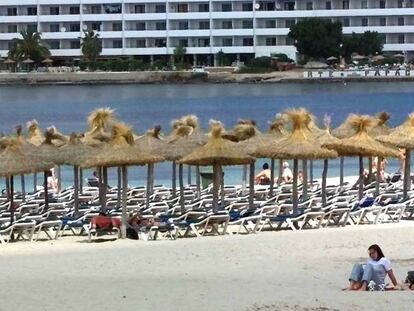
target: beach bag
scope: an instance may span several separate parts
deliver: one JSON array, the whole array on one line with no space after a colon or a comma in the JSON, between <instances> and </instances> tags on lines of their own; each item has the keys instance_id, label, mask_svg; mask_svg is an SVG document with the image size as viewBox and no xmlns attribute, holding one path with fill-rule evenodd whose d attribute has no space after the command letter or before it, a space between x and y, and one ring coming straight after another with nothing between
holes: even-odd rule
<instances>
[{"instance_id":1,"label":"beach bag","mask_svg":"<svg viewBox=\"0 0 414 311\"><path fill-rule=\"evenodd\" d=\"M414 271L409 271L407 274L407 276L405 282L405 283L410 284L410 286L414 284Z\"/></svg>"}]
</instances>

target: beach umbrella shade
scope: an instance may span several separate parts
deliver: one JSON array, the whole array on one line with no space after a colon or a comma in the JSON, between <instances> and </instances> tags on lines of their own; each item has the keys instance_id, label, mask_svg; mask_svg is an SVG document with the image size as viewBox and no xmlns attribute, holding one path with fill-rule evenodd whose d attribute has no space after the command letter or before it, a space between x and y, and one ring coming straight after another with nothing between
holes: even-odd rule
<instances>
[{"instance_id":1,"label":"beach umbrella shade","mask_svg":"<svg viewBox=\"0 0 414 311\"><path fill-rule=\"evenodd\" d=\"M293 187L292 198L293 208L295 215L298 211L298 205L299 201L297 185L298 175L298 160L310 160L336 158L337 154L336 152L322 147L310 130L309 126L311 119L310 113L305 109L301 108L299 109L293 109L286 111L287 120L292 123L292 133L280 139L277 144L271 146L258 149L258 153L266 155L269 157L287 159L293 159Z\"/></svg>"},{"instance_id":2,"label":"beach umbrella shade","mask_svg":"<svg viewBox=\"0 0 414 311\"><path fill-rule=\"evenodd\" d=\"M42 63L48 65L52 64L54 61L52 59L48 58L47 58L43 60Z\"/></svg>"},{"instance_id":3,"label":"beach umbrella shade","mask_svg":"<svg viewBox=\"0 0 414 311\"><path fill-rule=\"evenodd\" d=\"M386 58L382 55L377 55L373 57L372 60L376 62L384 60Z\"/></svg>"},{"instance_id":4,"label":"beach umbrella shade","mask_svg":"<svg viewBox=\"0 0 414 311\"><path fill-rule=\"evenodd\" d=\"M384 157L394 157L398 155L395 150L387 147L374 139L368 132L374 125L372 117L368 116L351 115L348 119L355 131L355 134L348 138L344 138L337 142L323 144L328 148L336 150L340 156L355 156L359 157L359 198L362 199L363 193L363 175L364 171L363 166L363 157L371 157L375 156Z\"/></svg>"},{"instance_id":5,"label":"beach umbrella shade","mask_svg":"<svg viewBox=\"0 0 414 311\"><path fill-rule=\"evenodd\" d=\"M392 56L395 58L405 58L405 55L401 53L397 53Z\"/></svg>"},{"instance_id":6,"label":"beach umbrella shade","mask_svg":"<svg viewBox=\"0 0 414 311\"><path fill-rule=\"evenodd\" d=\"M414 147L414 113L411 113L405 122L391 131L388 135L379 136L375 138L381 142L401 148L405 148L404 171L404 178L403 195L406 200L408 197L408 191L412 188L410 187L411 183L410 176L411 176L410 169L411 151Z\"/></svg>"},{"instance_id":7,"label":"beach umbrella shade","mask_svg":"<svg viewBox=\"0 0 414 311\"><path fill-rule=\"evenodd\" d=\"M162 161L164 160L162 157L150 154L141 150L134 145L134 140L132 130L127 126L123 124L115 124L112 128L112 138L110 142L102 147L99 153L85 161L81 166L85 168L89 168L98 166L103 167L121 167L123 180L122 203L122 237L126 238L126 207L127 185L127 167L133 165L145 165Z\"/></svg>"},{"instance_id":8,"label":"beach umbrella shade","mask_svg":"<svg viewBox=\"0 0 414 311\"><path fill-rule=\"evenodd\" d=\"M6 64L10 64L9 65L17 63L16 62L16 61L12 59L7 59L2 63Z\"/></svg>"},{"instance_id":9,"label":"beach umbrella shade","mask_svg":"<svg viewBox=\"0 0 414 311\"><path fill-rule=\"evenodd\" d=\"M367 57L362 55L356 54L351 56L352 60L354 60L358 61L367 59Z\"/></svg>"},{"instance_id":10,"label":"beach umbrella shade","mask_svg":"<svg viewBox=\"0 0 414 311\"><path fill-rule=\"evenodd\" d=\"M223 138L224 129L222 123L215 121L210 121L211 127L210 136L206 144L195 149L190 153L178 162L182 164L208 166L213 166L213 211L218 212L218 189L219 189L222 172L222 166L227 165L240 165L249 164L254 167L255 158L249 155L236 143Z\"/></svg>"},{"instance_id":11,"label":"beach umbrella shade","mask_svg":"<svg viewBox=\"0 0 414 311\"><path fill-rule=\"evenodd\" d=\"M13 189L13 176L32 173L42 171L46 171L53 167L53 163L47 162L40 158L35 154L27 154L19 141L15 139L4 139L1 141L0 162L0 176L9 177L11 193ZM11 223L14 219L13 192L11 194L10 199Z\"/></svg>"},{"instance_id":12,"label":"beach umbrella shade","mask_svg":"<svg viewBox=\"0 0 414 311\"><path fill-rule=\"evenodd\" d=\"M24 60L23 59L22 63L27 64L33 64L35 61L29 58Z\"/></svg>"},{"instance_id":13,"label":"beach umbrella shade","mask_svg":"<svg viewBox=\"0 0 414 311\"><path fill-rule=\"evenodd\" d=\"M329 58L328 56L327 61L334 62L332 61L336 61L339 59L337 57L333 56L330 57Z\"/></svg>"}]
</instances>

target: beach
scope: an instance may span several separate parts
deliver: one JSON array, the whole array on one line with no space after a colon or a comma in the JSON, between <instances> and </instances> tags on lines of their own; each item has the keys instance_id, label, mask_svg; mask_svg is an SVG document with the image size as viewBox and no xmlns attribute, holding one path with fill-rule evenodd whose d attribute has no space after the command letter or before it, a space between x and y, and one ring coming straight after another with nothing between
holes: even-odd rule
<instances>
[{"instance_id":1,"label":"beach","mask_svg":"<svg viewBox=\"0 0 414 311\"><path fill-rule=\"evenodd\" d=\"M414 231L414 222L402 222L398 224L369 225L302 231L263 232L255 235L194 238L190 239L150 241L119 240L100 243L86 243L87 237L65 237L59 240L30 243L21 242L5 245L0 251L0 287L0 310L115 310L119 311L128 310L238 310L254 311L267 310L413 310L414 292L342 292L341 288L347 285L347 278L353 263L365 261L367 256L367 246L377 242L391 261L398 280L405 278L407 271L414 269L414 249L411 244Z\"/></svg>"}]
</instances>

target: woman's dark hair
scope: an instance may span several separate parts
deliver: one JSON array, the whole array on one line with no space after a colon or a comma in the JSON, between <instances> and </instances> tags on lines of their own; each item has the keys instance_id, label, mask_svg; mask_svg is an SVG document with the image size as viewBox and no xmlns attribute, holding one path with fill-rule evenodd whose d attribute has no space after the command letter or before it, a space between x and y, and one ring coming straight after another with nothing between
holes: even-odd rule
<instances>
[{"instance_id":1,"label":"woman's dark hair","mask_svg":"<svg viewBox=\"0 0 414 311\"><path fill-rule=\"evenodd\" d=\"M373 250L377 252L378 256L377 261L384 257L385 257L381 249L377 244L372 244L374 245L369 246L368 250L371 251Z\"/></svg>"},{"instance_id":2,"label":"woman's dark hair","mask_svg":"<svg viewBox=\"0 0 414 311\"><path fill-rule=\"evenodd\" d=\"M262 167L265 171L266 170L270 168L269 167L268 163L264 163Z\"/></svg>"},{"instance_id":3,"label":"woman's dark hair","mask_svg":"<svg viewBox=\"0 0 414 311\"><path fill-rule=\"evenodd\" d=\"M47 177L49 177L53 176L51 171L49 171L51 170L47 171Z\"/></svg>"}]
</instances>

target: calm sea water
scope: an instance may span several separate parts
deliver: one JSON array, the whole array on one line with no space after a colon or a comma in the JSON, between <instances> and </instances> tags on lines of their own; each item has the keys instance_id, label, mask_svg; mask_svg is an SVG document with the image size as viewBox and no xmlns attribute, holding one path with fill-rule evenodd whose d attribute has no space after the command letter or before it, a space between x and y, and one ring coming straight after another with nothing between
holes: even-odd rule
<instances>
[{"instance_id":1,"label":"calm sea water","mask_svg":"<svg viewBox=\"0 0 414 311\"><path fill-rule=\"evenodd\" d=\"M131 125L137 132L141 133L156 124L160 124L167 133L170 129L169 124L171 120L186 114L195 114L199 117L202 127L207 128L209 119L219 119L228 127L233 126L239 118L247 118L256 120L262 130L266 129L270 120L279 112L290 107L306 107L322 120L325 113L332 115L333 126L339 125L349 113L373 114L385 110L392 114L391 124L396 125L401 123L414 108L414 82L383 83L311 84L226 84L220 85L210 84L188 85L123 85L71 86L65 85L43 86L0 86L0 130L8 134L17 124L25 124L28 120L36 119L43 128L54 124L61 132L83 131L86 127L86 119L89 112L95 108L108 106L114 109L121 120ZM170 163L164 163L156 166L156 183L170 184L171 168ZM147 176L144 168L130 168L130 184L135 185L143 185ZM240 167L230 167L225 170L226 183L239 183L242 171ZM356 175L358 171L356 159L346 159L346 174ZM62 181L66 186L73 182L70 167L64 167ZM339 161L333 160L330 165L329 176L339 176ZM315 178L320 177L322 162L314 162ZM389 172L398 169L397 161L390 161ZM110 170L110 182L115 183L115 170ZM261 160L256 163L258 171L265 160ZM84 172L86 177L91 172ZM32 184L29 178L28 187Z\"/></svg>"}]
</instances>

